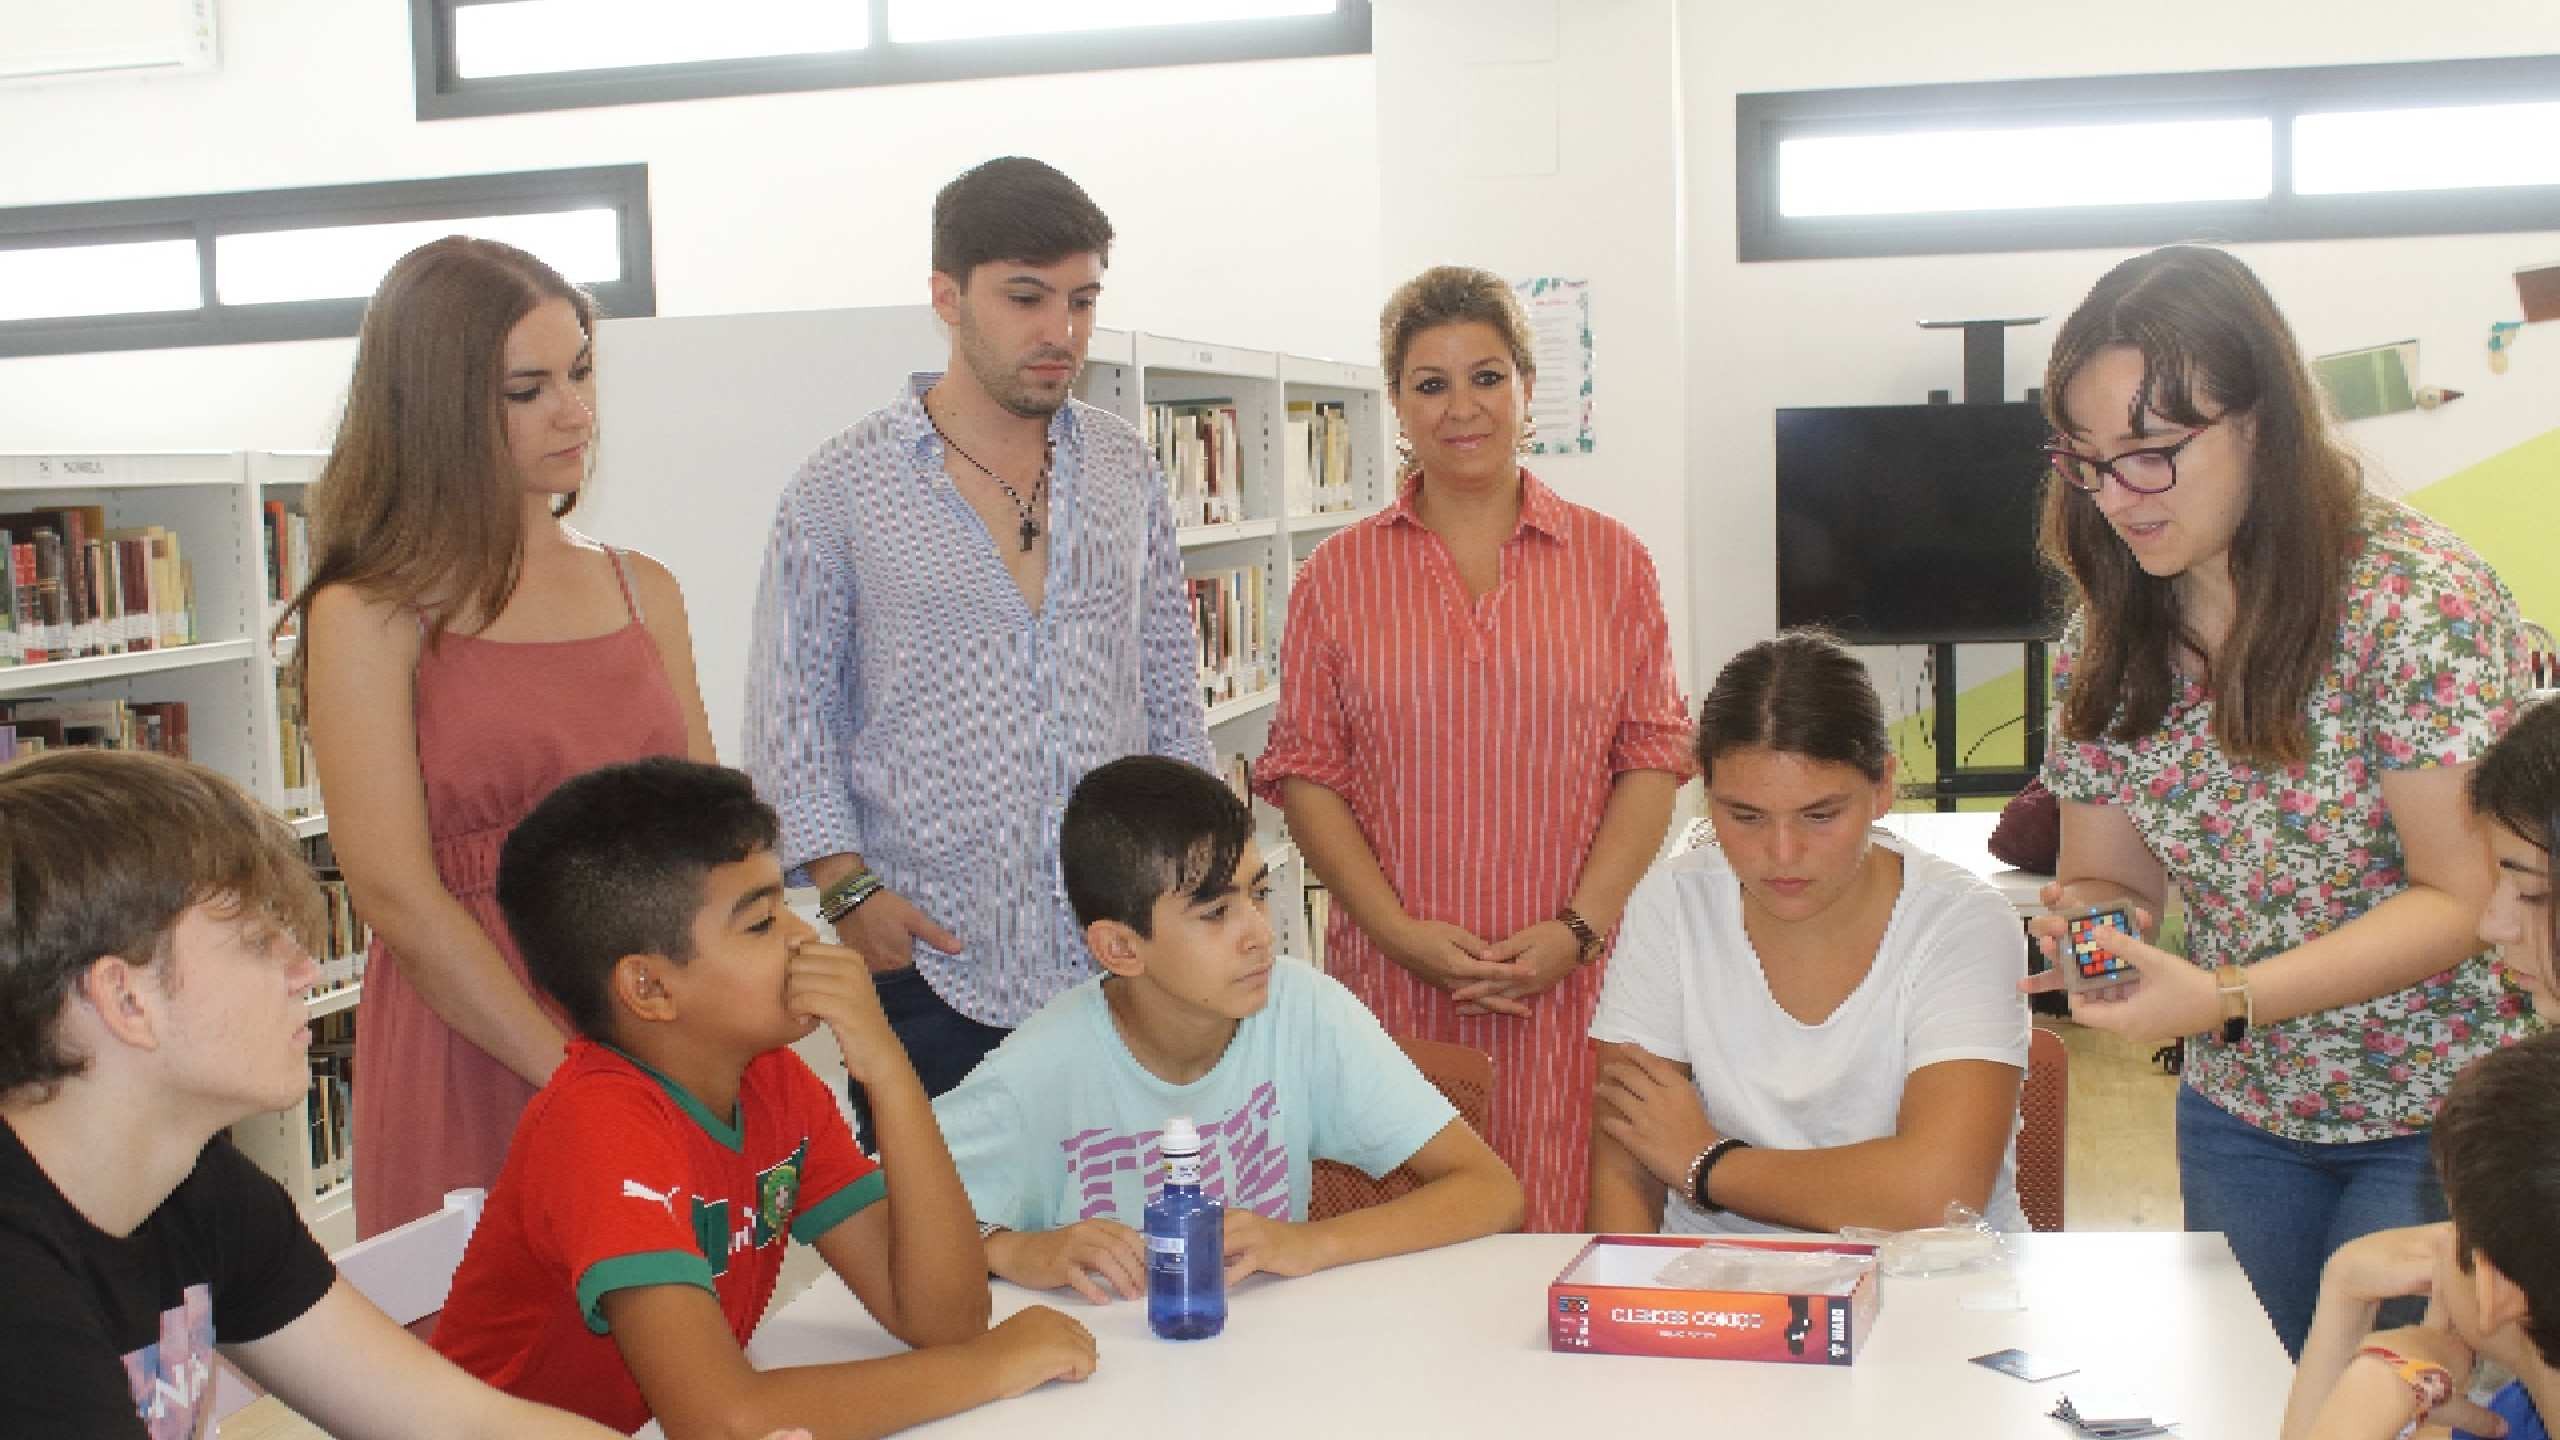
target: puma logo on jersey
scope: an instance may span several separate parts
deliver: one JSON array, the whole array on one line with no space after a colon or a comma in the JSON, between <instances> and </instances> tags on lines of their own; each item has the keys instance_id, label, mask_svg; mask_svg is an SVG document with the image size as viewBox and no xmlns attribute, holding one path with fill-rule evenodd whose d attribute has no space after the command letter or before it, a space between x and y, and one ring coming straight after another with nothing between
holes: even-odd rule
<instances>
[{"instance_id":1,"label":"puma logo on jersey","mask_svg":"<svg viewBox=\"0 0 2560 1440\"><path fill-rule=\"evenodd\" d=\"M682 1192L682 1187L676 1187L664 1192L655 1191L633 1180L626 1179L622 1183L622 1193L625 1198L644 1199L659 1204L672 1219L673 1213L673 1199Z\"/></svg>"}]
</instances>

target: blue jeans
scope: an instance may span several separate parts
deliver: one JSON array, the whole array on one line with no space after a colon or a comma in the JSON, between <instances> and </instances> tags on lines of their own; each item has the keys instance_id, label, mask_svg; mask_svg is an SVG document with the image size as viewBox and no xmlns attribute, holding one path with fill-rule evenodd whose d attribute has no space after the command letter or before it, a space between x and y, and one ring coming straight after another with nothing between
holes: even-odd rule
<instances>
[{"instance_id":1,"label":"blue jeans","mask_svg":"<svg viewBox=\"0 0 2560 1440\"><path fill-rule=\"evenodd\" d=\"M936 1096L957 1086L985 1055L1010 1034L1010 1030L978 1022L952 1009L931 987L920 970L911 966L900 970L874 973L873 979L886 1018L905 1049L928 1096ZM867 1098L859 1083L848 1080L848 1091L856 1121L857 1138L867 1151L877 1150Z\"/></svg>"},{"instance_id":2,"label":"blue jeans","mask_svg":"<svg viewBox=\"0 0 2560 1440\"><path fill-rule=\"evenodd\" d=\"M2316 1305L2322 1268L2328 1256L2347 1241L2375 1231L2446 1219L2446 1207L2425 1134L2331 1145L2286 1139L2237 1119L2190 1087L2181 1085L2177 1102L2177 1148L2187 1230L2224 1233L2288 1354L2297 1360ZM2424 1312L2421 1301L2394 1301L2384 1307L2379 1327L2415 1323Z\"/></svg>"}]
</instances>

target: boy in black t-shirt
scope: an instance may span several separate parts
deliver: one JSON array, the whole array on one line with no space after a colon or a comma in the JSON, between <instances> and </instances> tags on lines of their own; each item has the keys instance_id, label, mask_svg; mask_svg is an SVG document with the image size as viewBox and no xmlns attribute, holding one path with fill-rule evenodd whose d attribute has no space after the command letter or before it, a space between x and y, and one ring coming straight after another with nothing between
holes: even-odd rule
<instances>
[{"instance_id":1,"label":"boy in black t-shirt","mask_svg":"<svg viewBox=\"0 0 2560 1440\"><path fill-rule=\"evenodd\" d=\"M339 1279L281 1188L237 1153L223 1133L237 1119L294 1103L307 1088L305 995L314 981L320 896L288 830L213 771L146 753L75 750L42 755L0 771L0 1294L0 1436L169 1440L208 1434L216 1347L280 1398L343 1440L359 1437L604 1437L611 1431L489 1390L436 1356Z\"/></svg>"}]
</instances>

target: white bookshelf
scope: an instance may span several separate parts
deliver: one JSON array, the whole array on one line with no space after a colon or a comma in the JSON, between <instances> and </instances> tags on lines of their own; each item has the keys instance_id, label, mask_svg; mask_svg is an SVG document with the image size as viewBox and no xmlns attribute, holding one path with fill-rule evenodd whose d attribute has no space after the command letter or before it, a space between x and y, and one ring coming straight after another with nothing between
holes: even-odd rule
<instances>
[{"instance_id":1,"label":"white bookshelf","mask_svg":"<svg viewBox=\"0 0 2560 1440\"><path fill-rule=\"evenodd\" d=\"M283 799L274 694L275 655L269 645L261 503L264 485L285 474L316 474L317 452L155 451L122 453L0 452L0 511L25 511L77 505L99 507L109 528L161 525L176 533L193 582L196 643L171 648L0 668L0 697L185 701L192 758L235 779L261 802L281 811ZM354 1239L347 1185L312 1175L306 1108L299 1103L285 1111L249 1118L233 1128L237 1144L293 1193L310 1225L333 1250ZM359 1004L361 956L322 957L325 988L307 1001L313 1020ZM308 838L326 830L316 813L292 821L297 837Z\"/></svg>"},{"instance_id":2,"label":"white bookshelf","mask_svg":"<svg viewBox=\"0 0 2560 1440\"><path fill-rule=\"evenodd\" d=\"M1079 393L1087 402L1113 411L1145 431L1147 406L1175 402L1222 402L1233 405L1237 417L1241 514L1225 523L1185 525L1177 529L1187 573L1196 576L1240 567L1260 567L1264 574L1267 652L1256 658L1267 683L1208 703L1207 722L1222 768L1232 755L1258 756L1265 748L1279 692L1279 644L1286 625L1288 594L1297 567L1320 541L1377 509L1387 501L1387 408L1378 367L1143 332L1096 333ZM1350 428L1349 509L1320 512L1292 509L1286 483L1291 402L1338 403ZM1271 909L1282 952L1305 958L1310 953L1305 921L1303 860L1277 810L1253 801L1261 847L1274 879Z\"/></svg>"}]
</instances>

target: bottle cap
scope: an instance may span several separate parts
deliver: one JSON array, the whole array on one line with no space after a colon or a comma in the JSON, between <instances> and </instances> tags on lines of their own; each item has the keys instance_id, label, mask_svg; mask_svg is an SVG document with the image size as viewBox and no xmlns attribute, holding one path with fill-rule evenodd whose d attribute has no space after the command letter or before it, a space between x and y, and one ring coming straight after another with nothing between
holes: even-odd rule
<instances>
[{"instance_id":1,"label":"bottle cap","mask_svg":"<svg viewBox=\"0 0 2560 1440\"><path fill-rule=\"evenodd\" d=\"M1169 1118L1159 1139L1160 1150L1167 1155L1197 1155L1202 1147L1201 1138L1190 1116L1182 1115Z\"/></svg>"}]
</instances>

